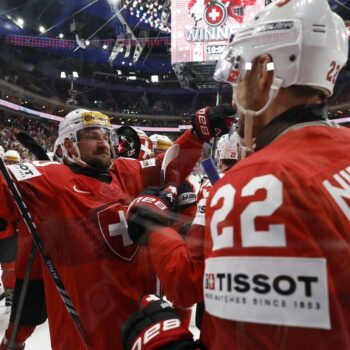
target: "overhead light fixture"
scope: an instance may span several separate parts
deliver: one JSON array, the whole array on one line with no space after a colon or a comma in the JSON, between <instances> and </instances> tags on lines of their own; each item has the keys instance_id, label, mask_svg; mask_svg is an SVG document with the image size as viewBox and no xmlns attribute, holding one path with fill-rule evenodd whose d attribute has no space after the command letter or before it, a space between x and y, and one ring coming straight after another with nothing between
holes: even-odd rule
<instances>
[{"instance_id":1,"label":"overhead light fixture","mask_svg":"<svg viewBox=\"0 0 350 350\"><path fill-rule=\"evenodd\" d=\"M68 91L69 98L68 99L66 102L68 104L76 105L78 103L77 100L77 92L78 91L74 90L74 81L79 77L78 72L74 71L70 74L67 75L66 72L62 71L61 70L60 76L62 79L66 79L70 81L70 88Z\"/></svg>"},{"instance_id":2,"label":"overhead light fixture","mask_svg":"<svg viewBox=\"0 0 350 350\"><path fill-rule=\"evenodd\" d=\"M151 82L154 83L158 83L159 81L159 76L157 75L152 75L151 78Z\"/></svg>"},{"instance_id":3,"label":"overhead light fixture","mask_svg":"<svg viewBox=\"0 0 350 350\"><path fill-rule=\"evenodd\" d=\"M135 76L128 76L127 79L130 80L135 80L138 78Z\"/></svg>"},{"instance_id":4,"label":"overhead light fixture","mask_svg":"<svg viewBox=\"0 0 350 350\"><path fill-rule=\"evenodd\" d=\"M103 44L102 49L104 50L108 49L108 45L107 44Z\"/></svg>"},{"instance_id":5,"label":"overhead light fixture","mask_svg":"<svg viewBox=\"0 0 350 350\"><path fill-rule=\"evenodd\" d=\"M24 20L21 18L17 18L17 20L15 22L19 27L23 29L24 25Z\"/></svg>"},{"instance_id":6,"label":"overhead light fixture","mask_svg":"<svg viewBox=\"0 0 350 350\"><path fill-rule=\"evenodd\" d=\"M39 31L40 33L44 33L45 31L45 27L41 25L39 27Z\"/></svg>"},{"instance_id":7,"label":"overhead light fixture","mask_svg":"<svg viewBox=\"0 0 350 350\"><path fill-rule=\"evenodd\" d=\"M58 35L60 39L63 39L64 38L64 34L62 33L61 33Z\"/></svg>"},{"instance_id":8,"label":"overhead light fixture","mask_svg":"<svg viewBox=\"0 0 350 350\"><path fill-rule=\"evenodd\" d=\"M91 45L90 44L90 40L85 40L86 47L87 46Z\"/></svg>"}]
</instances>

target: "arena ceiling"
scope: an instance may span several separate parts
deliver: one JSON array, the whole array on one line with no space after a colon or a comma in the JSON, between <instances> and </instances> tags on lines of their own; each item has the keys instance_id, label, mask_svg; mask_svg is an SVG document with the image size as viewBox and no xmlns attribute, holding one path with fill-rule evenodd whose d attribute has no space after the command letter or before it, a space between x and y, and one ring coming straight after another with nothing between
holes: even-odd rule
<instances>
[{"instance_id":1,"label":"arena ceiling","mask_svg":"<svg viewBox=\"0 0 350 350\"><path fill-rule=\"evenodd\" d=\"M24 37L28 37L33 47L40 47L42 40L46 39L46 45L45 49L69 57L73 57L93 63L108 63L115 67L132 66L136 69L165 72L171 70L170 59L170 47L169 0L116 0L1 0L0 5L0 34L2 38L9 38L5 43L15 45ZM132 44L124 46L124 52L119 52L123 41ZM61 46L57 47L59 41ZM47 41L47 37L52 41Z\"/></svg>"},{"instance_id":2,"label":"arena ceiling","mask_svg":"<svg viewBox=\"0 0 350 350\"><path fill-rule=\"evenodd\" d=\"M75 58L83 62L88 62L94 64L108 64L115 69L130 69L156 74L173 73L170 61L170 41L171 29L170 0L0 0L0 36L5 44L18 45L18 40L27 40L28 46L39 48L36 60L40 60L40 53L43 49L49 52L57 53L63 58ZM337 12L346 20L350 20L350 0L329 0L333 10ZM132 45L120 45L130 41Z\"/></svg>"}]
</instances>

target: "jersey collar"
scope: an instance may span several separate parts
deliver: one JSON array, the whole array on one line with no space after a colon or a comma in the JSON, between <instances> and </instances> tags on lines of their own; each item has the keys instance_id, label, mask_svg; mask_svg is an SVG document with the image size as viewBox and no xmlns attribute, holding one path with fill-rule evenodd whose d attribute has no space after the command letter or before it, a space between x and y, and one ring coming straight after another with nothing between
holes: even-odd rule
<instances>
[{"instance_id":1,"label":"jersey collar","mask_svg":"<svg viewBox=\"0 0 350 350\"><path fill-rule=\"evenodd\" d=\"M67 166L69 166L73 173L87 176L92 177L103 182L110 183L111 183L112 179L111 175L108 174L108 172L99 172L96 170L87 167L87 168L80 167L79 165L72 163Z\"/></svg>"},{"instance_id":2,"label":"jersey collar","mask_svg":"<svg viewBox=\"0 0 350 350\"><path fill-rule=\"evenodd\" d=\"M263 128L257 137L256 142L255 151L259 150L269 144L275 139L283 133L287 129L300 124L309 124L311 122L327 121L327 110L323 104L319 104L315 105L300 105L292 108L284 112L275 118Z\"/></svg>"}]
</instances>

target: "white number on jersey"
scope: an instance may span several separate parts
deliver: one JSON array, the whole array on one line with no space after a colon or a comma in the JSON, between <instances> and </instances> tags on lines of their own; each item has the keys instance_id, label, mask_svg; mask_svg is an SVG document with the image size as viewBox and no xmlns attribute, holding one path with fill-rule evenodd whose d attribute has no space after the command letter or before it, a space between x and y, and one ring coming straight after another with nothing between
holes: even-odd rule
<instances>
[{"instance_id":1,"label":"white number on jersey","mask_svg":"<svg viewBox=\"0 0 350 350\"><path fill-rule=\"evenodd\" d=\"M247 197L252 196L259 190L264 189L266 192L266 199L259 201L249 203L242 213L240 219L241 225L242 247L282 247L286 245L285 224L270 224L267 231L262 231L256 230L255 221L256 217L267 217L272 215L283 203L283 187L282 182L273 175L270 174L254 178L241 190L241 197ZM211 208L215 207L222 200L222 206L213 213L210 223L210 227L213 244L213 251L225 248L230 248L234 246L234 228L232 224L222 227L219 233L219 225L227 220L228 215L234 208L234 203L236 194L236 190L231 184L227 184L219 188L212 198L210 204Z\"/></svg>"}]
</instances>

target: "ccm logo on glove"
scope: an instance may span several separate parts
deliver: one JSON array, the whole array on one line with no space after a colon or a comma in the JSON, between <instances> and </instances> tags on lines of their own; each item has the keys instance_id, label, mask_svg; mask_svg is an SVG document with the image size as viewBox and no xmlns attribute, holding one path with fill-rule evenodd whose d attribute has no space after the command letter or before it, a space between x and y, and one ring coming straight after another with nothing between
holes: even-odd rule
<instances>
[{"instance_id":1,"label":"ccm logo on glove","mask_svg":"<svg viewBox=\"0 0 350 350\"><path fill-rule=\"evenodd\" d=\"M161 337L166 336L165 334L163 335L162 333L178 328L182 325L179 319L167 319L169 320L162 321L156 324L149 328L142 334L138 337L132 346L131 350L139 350L144 349L145 346L154 338L158 336Z\"/></svg>"},{"instance_id":2,"label":"ccm logo on glove","mask_svg":"<svg viewBox=\"0 0 350 350\"><path fill-rule=\"evenodd\" d=\"M211 134L208 127L208 118L207 120L208 107L206 108L204 108L198 111L197 112L198 119L200 130L202 135L211 135Z\"/></svg>"},{"instance_id":3,"label":"ccm logo on glove","mask_svg":"<svg viewBox=\"0 0 350 350\"><path fill-rule=\"evenodd\" d=\"M158 199L160 198L152 197L146 197L142 196L144 197L139 197L134 200L131 204L130 207L142 203L146 203L151 204L162 210L166 210L167 208L167 207L163 202Z\"/></svg>"}]
</instances>

